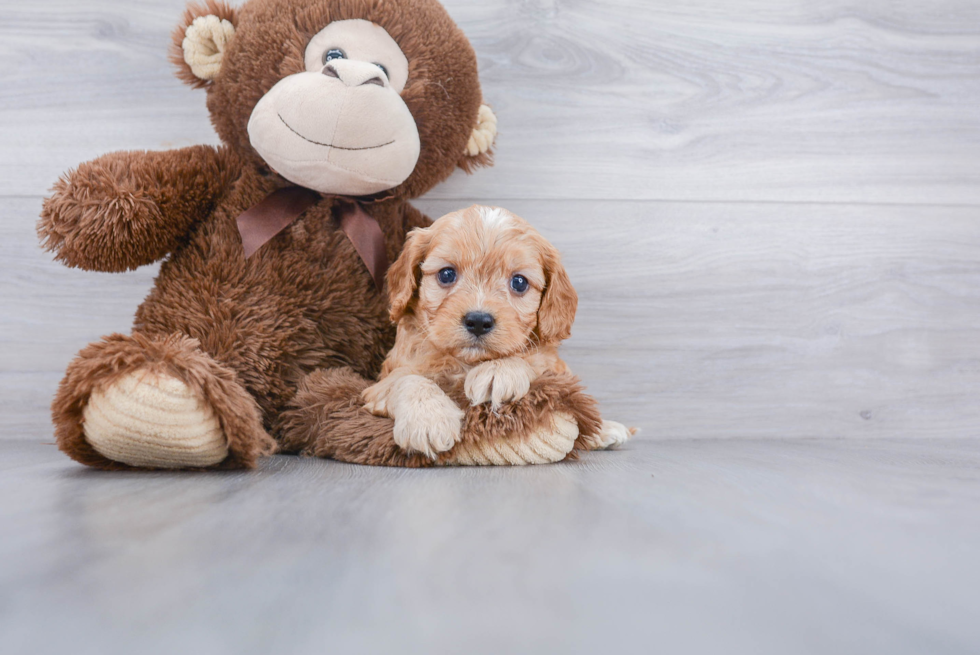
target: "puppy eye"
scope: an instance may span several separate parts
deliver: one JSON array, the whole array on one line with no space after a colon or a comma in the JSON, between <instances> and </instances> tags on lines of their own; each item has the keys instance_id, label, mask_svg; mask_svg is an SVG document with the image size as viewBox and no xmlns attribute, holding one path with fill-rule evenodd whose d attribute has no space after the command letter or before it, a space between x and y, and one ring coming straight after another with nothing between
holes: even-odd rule
<instances>
[{"instance_id":1,"label":"puppy eye","mask_svg":"<svg viewBox=\"0 0 980 655\"><path fill-rule=\"evenodd\" d=\"M440 270L437 275L439 283L444 286L448 286L452 284L456 281L457 275L456 270L451 267L447 267Z\"/></svg>"},{"instance_id":2,"label":"puppy eye","mask_svg":"<svg viewBox=\"0 0 980 655\"><path fill-rule=\"evenodd\" d=\"M346 55L342 49L336 48L331 48L324 53L323 59L323 63L325 64L330 61L336 59L345 59Z\"/></svg>"},{"instance_id":3,"label":"puppy eye","mask_svg":"<svg viewBox=\"0 0 980 655\"><path fill-rule=\"evenodd\" d=\"M528 280L523 276L519 274L515 274L511 279L511 287L515 292L519 294L524 293L527 289L529 285Z\"/></svg>"}]
</instances>

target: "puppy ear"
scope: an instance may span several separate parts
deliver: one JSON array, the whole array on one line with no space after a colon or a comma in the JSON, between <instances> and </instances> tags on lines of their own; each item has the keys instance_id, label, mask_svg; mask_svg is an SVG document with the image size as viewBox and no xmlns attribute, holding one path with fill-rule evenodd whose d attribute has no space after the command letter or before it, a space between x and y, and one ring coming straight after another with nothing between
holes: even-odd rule
<instances>
[{"instance_id":1,"label":"puppy ear","mask_svg":"<svg viewBox=\"0 0 980 655\"><path fill-rule=\"evenodd\" d=\"M491 108L487 104L482 104L479 109L475 126L472 131L459 165L465 172L470 173L477 167L491 166L493 162L493 156L492 149L497 132L497 119Z\"/></svg>"},{"instance_id":2,"label":"puppy ear","mask_svg":"<svg viewBox=\"0 0 980 655\"><path fill-rule=\"evenodd\" d=\"M426 255L431 237L430 228L417 228L408 233L403 250L397 260L389 267L386 278L389 291L391 321L397 323L409 310L409 306L415 298L421 275L420 266Z\"/></svg>"},{"instance_id":3,"label":"puppy ear","mask_svg":"<svg viewBox=\"0 0 980 655\"><path fill-rule=\"evenodd\" d=\"M218 75L227 45L235 34L236 11L221 0L207 0L204 4L190 4L185 11L182 22L173 32L169 58L178 68L177 77L195 88L207 87Z\"/></svg>"},{"instance_id":4,"label":"puppy ear","mask_svg":"<svg viewBox=\"0 0 980 655\"><path fill-rule=\"evenodd\" d=\"M538 311L538 322L537 331L541 343L556 342L566 339L570 336L577 308L578 297L562 264L559 252L550 244L545 242L542 249L545 280L545 287Z\"/></svg>"}]
</instances>

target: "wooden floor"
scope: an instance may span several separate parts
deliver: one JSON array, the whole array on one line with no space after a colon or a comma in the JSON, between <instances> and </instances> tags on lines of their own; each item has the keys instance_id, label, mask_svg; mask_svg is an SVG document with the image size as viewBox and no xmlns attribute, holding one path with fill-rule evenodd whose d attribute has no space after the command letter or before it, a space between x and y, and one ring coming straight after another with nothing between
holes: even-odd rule
<instances>
[{"instance_id":1,"label":"wooden floor","mask_svg":"<svg viewBox=\"0 0 980 655\"><path fill-rule=\"evenodd\" d=\"M66 270L38 249L34 226L43 196L62 171L107 151L216 143L200 93L175 80L165 53L184 0L48 0L31 3L0 0L0 561L0 650L22 652L324 652L603 652L904 653L979 652L980 427L980 2L959 0L907 3L831 0L449 0L446 5L477 48L485 97L500 118L496 166L470 177L458 174L416 204L433 217L473 202L506 206L534 222L562 251L580 296L580 313L564 355L612 417L644 429L627 449L557 466L523 470L408 472L276 457L254 475L113 475L82 470L52 448L48 403L69 359L90 340L128 327L156 272L154 265L123 276Z\"/></svg>"},{"instance_id":2,"label":"wooden floor","mask_svg":"<svg viewBox=\"0 0 980 655\"><path fill-rule=\"evenodd\" d=\"M239 655L258 653L589 653L867 654L976 653L980 638L980 514L980 443L976 440L646 440L623 452L593 453L576 463L542 467L428 471L379 469L284 456L268 460L258 472L222 474L111 474L75 467L50 446L0 441L0 627L5 653L201 653Z\"/></svg>"}]
</instances>

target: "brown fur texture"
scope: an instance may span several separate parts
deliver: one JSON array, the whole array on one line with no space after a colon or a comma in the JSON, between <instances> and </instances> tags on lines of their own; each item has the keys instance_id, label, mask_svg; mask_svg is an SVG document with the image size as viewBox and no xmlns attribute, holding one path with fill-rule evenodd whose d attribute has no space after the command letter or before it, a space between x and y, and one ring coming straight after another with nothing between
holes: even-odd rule
<instances>
[{"instance_id":1,"label":"brown fur texture","mask_svg":"<svg viewBox=\"0 0 980 655\"><path fill-rule=\"evenodd\" d=\"M164 258L155 286L136 313L132 337L112 336L83 350L70 367L52 407L59 445L72 457L93 467L124 468L94 453L82 437L81 410L93 389L134 366L165 366L201 392L225 424L231 455L215 468L252 467L258 456L271 451L268 432L304 377L320 369L345 367L373 379L396 335L388 319L388 303L338 225L334 210L337 200L326 197L246 260L234 219L287 182L268 167L250 146L245 126L255 104L280 78L303 69L303 48L310 37L332 20L363 17L386 28L410 61L410 81L401 94L417 123L423 146L417 166L406 182L376 198L360 198L382 229L389 262L397 259L408 231L431 221L407 203L449 176L455 168L489 163L489 157L467 158L462 155L482 102L474 52L463 34L436 0L251 0L234 11L219 1L190 7L173 39L176 45L195 16L214 13L235 23L236 30L216 79L202 84L174 53L183 80L205 88L212 121L224 145L217 148L198 146L163 152L124 152L109 154L82 165L62 178L44 203L38 229L43 244L68 266L101 271L125 271Z\"/></svg>"},{"instance_id":2,"label":"brown fur texture","mask_svg":"<svg viewBox=\"0 0 980 655\"><path fill-rule=\"evenodd\" d=\"M453 450L442 453L434 460L417 453L407 453L396 445L392 437L394 419L372 415L366 410L360 395L372 383L347 368L314 372L304 380L278 425L283 451L359 464L416 468L446 465L453 461ZM586 440L600 431L602 422L597 403L583 391L576 378L568 374L547 373L535 379L527 395L494 411L486 404L471 407L461 394L453 399L462 407L467 407L463 429L464 439L470 441L524 439L556 412L568 412L578 424L580 433L572 459L579 450L587 450Z\"/></svg>"}]
</instances>

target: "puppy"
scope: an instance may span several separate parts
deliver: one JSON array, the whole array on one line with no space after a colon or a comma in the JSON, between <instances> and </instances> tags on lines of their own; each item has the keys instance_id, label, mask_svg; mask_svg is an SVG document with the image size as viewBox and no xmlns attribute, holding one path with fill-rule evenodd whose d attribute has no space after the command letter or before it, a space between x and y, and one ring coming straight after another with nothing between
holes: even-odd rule
<instances>
[{"instance_id":1,"label":"puppy","mask_svg":"<svg viewBox=\"0 0 980 655\"><path fill-rule=\"evenodd\" d=\"M569 369L558 353L559 342L569 337L577 306L577 295L560 261L559 252L523 219L503 209L475 206L441 217L428 228L411 231L401 255L387 272L392 320L397 323L396 344L384 362L379 382L362 392L368 410L375 414L394 418L394 439L401 448L434 458L459 442L464 412L445 392L462 389L472 405L490 402L494 409L526 395L533 379L545 372L567 373ZM631 435L622 424L604 421L601 433L584 445L591 449L620 445Z\"/></svg>"}]
</instances>

